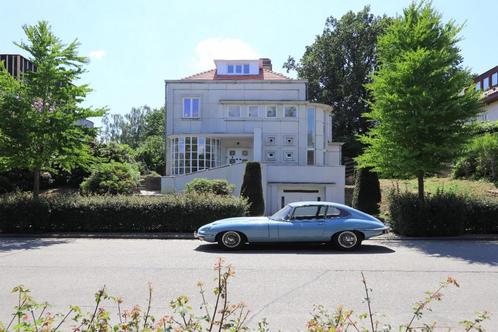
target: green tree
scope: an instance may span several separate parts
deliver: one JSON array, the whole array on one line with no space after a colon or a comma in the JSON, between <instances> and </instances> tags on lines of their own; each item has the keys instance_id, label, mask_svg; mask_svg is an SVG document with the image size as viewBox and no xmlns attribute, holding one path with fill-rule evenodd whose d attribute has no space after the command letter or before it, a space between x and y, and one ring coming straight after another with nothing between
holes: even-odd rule
<instances>
[{"instance_id":1,"label":"green tree","mask_svg":"<svg viewBox=\"0 0 498 332\"><path fill-rule=\"evenodd\" d=\"M326 20L325 27L321 35L316 36L315 40L311 45L307 46L304 54L299 62L290 56L284 66L288 71L296 70L299 78L308 79L308 97L313 101L327 104L333 106L333 133L336 140L346 142L344 149L344 155L350 157L357 156L361 150L361 146L357 143L356 134L365 132L369 125L363 116L369 109L370 94L364 84L370 82L370 76L377 67L376 46L378 37L388 26L390 19L370 14L370 8L367 6L357 13L351 11L342 16L339 20L331 16Z\"/></svg>"},{"instance_id":2,"label":"green tree","mask_svg":"<svg viewBox=\"0 0 498 332\"><path fill-rule=\"evenodd\" d=\"M77 40L65 45L59 38L54 35L48 22L42 21L33 26L23 26L28 41L14 44L27 52L29 60L33 62L36 71L24 73L21 80L17 81L8 74L5 69L0 69L0 167L5 169L20 168L28 169L34 173L33 195L35 199L39 196L41 171L53 171L52 167L55 163L63 169L69 170L78 165L91 163L90 144L95 130L78 125L77 121L90 117L100 116L104 114L104 109L85 108L80 105L91 90L88 85L78 85L77 82L85 71L83 66L88 60L84 57L78 55L78 44Z\"/></svg>"},{"instance_id":3,"label":"green tree","mask_svg":"<svg viewBox=\"0 0 498 332\"><path fill-rule=\"evenodd\" d=\"M262 181L261 166L259 162L247 162L244 176L243 181L241 188L241 196L247 198L249 205L249 216L260 216L264 214L265 207L263 193L262 185Z\"/></svg>"},{"instance_id":4,"label":"green tree","mask_svg":"<svg viewBox=\"0 0 498 332\"><path fill-rule=\"evenodd\" d=\"M165 153L164 136L152 135L147 137L143 143L136 149L135 154L135 158L137 162L141 163L142 167L145 171L153 171L161 174L165 174Z\"/></svg>"},{"instance_id":5,"label":"green tree","mask_svg":"<svg viewBox=\"0 0 498 332\"><path fill-rule=\"evenodd\" d=\"M458 45L461 28L452 21L443 24L441 15L433 9L430 3L421 2L420 4L411 4L402 15L396 18L378 42L378 59L381 64L379 69L373 76L373 82L367 86L373 95L372 111L367 115L375 125L367 134L361 136L361 141L368 146L363 155L357 158L360 167L372 167L375 172L385 176L418 178L418 199L424 199L424 177L428 174L434 174L444 169L461 149L467 138L470 130L466 123L479 113L479 93L473 89L472 77L469 71L462 66L462 58Z\"/></svg>"},{"instance_id":6,"label":"green tree","mask_svg":"<svg viewBox=\"0 0 498 332\"><path fill-rule=\"evenodd\" d=\"M352 207L370 214L379 214L379 205L381 201L381 193L379 180L377 174L366 168L358 168L356 171L354 193L353 191Z\"/></svg>"}]
</instances>

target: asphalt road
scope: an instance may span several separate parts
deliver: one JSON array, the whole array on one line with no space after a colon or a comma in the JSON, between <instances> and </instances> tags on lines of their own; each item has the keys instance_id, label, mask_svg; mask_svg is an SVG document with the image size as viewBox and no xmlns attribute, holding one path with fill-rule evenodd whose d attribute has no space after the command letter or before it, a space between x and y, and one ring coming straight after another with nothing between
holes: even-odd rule
<instances>
[{"instance_id":1,"label":"asphalt road","mask_svg":"<svg viewBox=\"0 0 498 332\"><path fill-rule=\"evenodd\" d=\"M196 284L200 279L210 286L214 277L213 266L217 257L223 257L236 268L236 275L230 287L233 302L244 301L251 309L250 320L251 326L266 316L272 331L303 331L314 304L322 304L331 310L341 303L362 313L366 310L360 272L364 272L369 286L373 291L373 309L380 314L377 319L397 325L410 320L412 303L424 297L424 291L436 289L441 281L452 275L462 287L445 289L443 300L432 306L433 312L424 316L424 322L436 320L444 326L458 326L458 321L474 317L474 311L487 310L493 314L492 319L485 324L489 331L498 331L498 245L497 241L367 241L359 251L352 253L342 253L323 246L259 246L233 253L221 252L218 247L193 240L49 239L0 238L0 321L7 321L17 299L9 292L14 285L23 284L30 288L35 298L48 301L53 305L52 312L62 311L70 304L76 304L87 310L91 309L94 292L103 285L107 286L109 293L122 296L128 305L138 304L146 305L147 283L152 282L154 288L153 313L168 313L169 300L181 294L191 295L195 309L199 302Z\"/></svg>"}]
</instances>

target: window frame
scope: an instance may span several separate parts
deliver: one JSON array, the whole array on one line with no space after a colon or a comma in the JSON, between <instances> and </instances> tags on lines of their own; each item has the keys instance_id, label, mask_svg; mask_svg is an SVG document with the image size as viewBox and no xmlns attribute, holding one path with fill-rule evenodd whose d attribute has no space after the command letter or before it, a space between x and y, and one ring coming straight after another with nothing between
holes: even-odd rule
<instances>
[{"instance_id":1,"label":"window frame","mask_svg":"<svg viewBox=\"0 0 498 332\"><path fill-rule=\"evenodd\" d=\"M248 118L257 118L261 117L259 115L259 109L260 109L258 105L248 105L247 110L247 114ZM256 116L251 116L251 108L255 108L256 110Z\"/></svg>"},{"instance_id":2,"label":"window frame","mask_svg":"<svg viewBox=\"0 0 498 332\"><path fill-rule=\"evenodd\" d=\"M193 96L189 97L183 97L182 100L182 119L200 119L201 115L201 98L196 96ZM193 107L193 100L197 100L198 101L197 112L197 116L194 116ZM186 117L186 107L185 109L186 104L185 103L188 99L189 101L189 109L190 115Z\"/></svg>"},{"instance_id":3,"label":"window frame","mask_svg":"<svg viewBox=\"0 0 498 332\"><path fill-rule=\"evenodd\" d=\"M483 77L482 83L482 87L483 91L489 90L490 86L490 77L488 76L484 78Z\"/></svg>"},{"instance_id":4,"label":"window frame","mask_svg":"<svg viewBox=\"0 0 498 332\"><path fill-rule=\"evenodd\" d=\"M325 219L319 217L320 213L321 209L322 211L322 206L320 205L303 205L301 206L297 206L293 208L292 214L289 219L292 221L299 221L310 220ZM314 207L316 210L314 217L300 217L300 219L296 219L295 214L296 210L300 208L306 208L309 207Z\"/></svg>"},{"instance_id":5,"label":"window frame","mask_svg":"<svg viewBox=\"0 0 498 332\"><path fill-rule=\"evenodd\" d=\"M227 108L227 117L232 119L241 118L242 113L242 109L241 105L228 105ZM238 109L238 116L232 116L231 113L231 108L235 108L236 106Z\"/></svg>"},{"instance_id":6,"label":"window frame","mask_svg":"<svg viewBox=\"0 0 498 332\"><path fill-rule=\"evenodd\" d=\"M493 86L493 87L498 85L498 72L494 72L491 76L491 86Z\"/></svg>"}]
</instances>

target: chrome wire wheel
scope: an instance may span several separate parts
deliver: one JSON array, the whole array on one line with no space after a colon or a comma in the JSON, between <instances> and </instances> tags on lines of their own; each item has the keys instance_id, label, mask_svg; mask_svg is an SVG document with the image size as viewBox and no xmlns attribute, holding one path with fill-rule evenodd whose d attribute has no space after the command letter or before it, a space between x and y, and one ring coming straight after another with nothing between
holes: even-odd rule
<instances>
[{"instance_id":1,"label":"chrome wire wheel","mask_svg":"<svg viewBox=\"0 0 498 332\"><path fill-rule=\"evenodd\" d=\"M348 231L344 231L339 234L337 238L337 242L339 246L345 249L351 249L355 247L357 245L358 241L358 237L354 232Z\"/></svg>"},{"instance_id":2,"label":"chrome wire wheel","mask_svg":"<svg viewBox=\"0 0 498 332\"><path fill-rule=\"evenodd\" d=\"M242 238L240 234L234 231L228 231L223 234L221 238L221 242L222 246L228 249L235 249L241 246L242 244Z\"/></svg>"}]
</instances>

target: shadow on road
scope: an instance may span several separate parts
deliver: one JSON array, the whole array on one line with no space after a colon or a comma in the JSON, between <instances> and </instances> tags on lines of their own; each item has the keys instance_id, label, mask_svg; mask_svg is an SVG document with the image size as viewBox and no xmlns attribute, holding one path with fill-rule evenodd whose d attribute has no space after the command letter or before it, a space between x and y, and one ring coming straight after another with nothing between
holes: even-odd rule
<instances>
[{"instance_id":1,"label":"shadow on road","mask_svg":"<svg viewBox=\"0 0 498 332\"><path fill-rule=\"evenodd\" d=\"M34 239L30 238L2 238L0 241L0 253L5 252L17 250L26 250L37 249L54 245L60 244L64 244L72 241L68 239L62 240L64 239L44 239L38 238Z\"/></svg>"},{"instance_id":2,"label":"shadow on road","mask_svg":"<svg viewBox=\"0 0 498 332\"><path fill-rule=\"evenodd\" d=\"M227 251L214 244L204 244L199 246L194 250L209 253L224 253L231 252L237 254L325 254L329 255L332 254L387 254L395 252L395 251L387 247L379 245L364 244L358 249L354 251L340 251L327 244L250 244L237 251Z\"/></svg>"},{"instance_id":3,"label":"shadow on road","mask_svg":"<svg viewBox=\"0 0 498 332\"><path fill-rule=\"evenodd\" d=\"M397 246L402 246L415 249L432 256L439 257L443 257L461 259L469 262L470 263L477 263L486 264L494 266L498 266L498 242L494 241L473 241L469 240L465 241L452 240L448 241L440 240L432 240L430 241L419 240L415 241L402 241L397 244L389 243L390 247Z\"/></svg>"}]
</instances>

